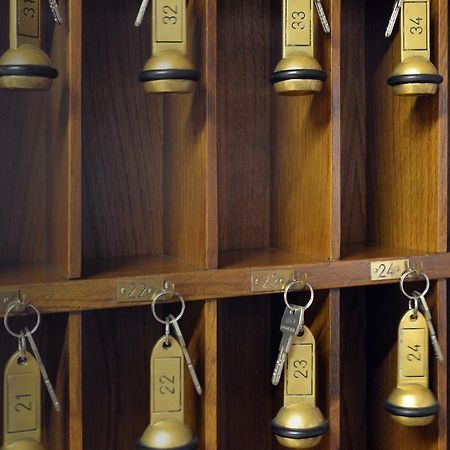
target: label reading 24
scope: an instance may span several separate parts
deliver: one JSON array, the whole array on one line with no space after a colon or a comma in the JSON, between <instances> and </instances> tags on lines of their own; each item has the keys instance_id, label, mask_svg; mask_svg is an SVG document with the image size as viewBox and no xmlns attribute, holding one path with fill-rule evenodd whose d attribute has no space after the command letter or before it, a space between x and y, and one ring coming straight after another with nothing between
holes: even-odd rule
<instances>
[{"instance_id":1,"label":"label reading 24","mask_svg":"<svg viewBox=\"0 0 450 450\"><path fill-rule=\"evenodd\" d=\"M409 266L409 260L389 260L387 261L376 261L370 263L370 272L372 281L379 281L396 279L400 279L402 275L407 269Z\"/></svg>"}]
</instances>

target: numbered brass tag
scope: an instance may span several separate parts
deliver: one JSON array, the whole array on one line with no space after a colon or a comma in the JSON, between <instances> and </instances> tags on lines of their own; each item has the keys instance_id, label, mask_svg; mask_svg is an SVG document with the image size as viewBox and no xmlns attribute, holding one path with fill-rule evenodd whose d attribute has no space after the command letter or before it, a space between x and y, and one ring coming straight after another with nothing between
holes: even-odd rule
<instances>
[{"instance_id":1,"label":"numbered brass tag","mask_svg":"<svg viewBox=\"0 0 450 450\"><path fill-rule=\"evenodd\" d=\"M439 85L444 80L438 72L436 68L430 61L430 0L404 0L402 5L401 16L401 62L394 70L387 83L392 86L396 95L427 95L436 93Z\"/></svg>"},{"instance_id":2,"label":"numbered brass tag","mask_svg":"<svg viewBox=\"0 0 450 450\"><path fill-rule=\"evenodd\" d=\"M429 355L428 329L425 317L418 311L415 316L413 310L409 310L401 320L398 332L398 355L397 386L385 402L385 407L394 420L404 425L411 426L427 425L432 422L438 410L438 404L432 392L429 388L429 377L428 373Z\"/></svg>"},{"instance_id":3,"label":"numbered brass tag","mask_svg":"<svg viewBox=\"0 0 450 450\"><path fill-rule=\"evenodd\" d=\"M187 25L186 0L153 0L152 15L152 56L147 62L140 75L140 80L143 84L145 91L151 93L188 93L193 90L198 74L187 55Z\"/></svg>"},{"instance_id":4,"label":"numbered brass tag","mask_svg":"<svg viewBox=\"0 0 450 450\"><path fill-rule=\"evenodd\" d=\"M50 88L52 82L58 75L57 70L52 67L50 57L40 48L41 40L41 0L10 0L10 48L0 57L0 88L7 89L45 90Z\"/></svg>"},{"instance_id":5,"label":"numbered brass tag","mask_svg":"<svg viewBox=\"0 0 450 450\"><path fill-rule=\"evenodd\" d=\"M314 57L314 0L282 0L283 4L282 21L283 36L282 59L276 67L271 80L277 93L281 95L304 95L313 94L321 90L326 75L319 63Z\"/></svg>"},{"instance_id":6,"label":"numbered brass tag","mask_svg":"<svg viewBox=\"0 0 450 450\"><path fill-rule=\"evenodd\" d=\"M304 326L303 335L299 337L294 337L285 365L284 404L272 422L272 430L280 444L289 448L308 448L316 446L321 440L323 435L328 429L328 422L316 406L316 360L315 341L314 337L308 328Z\"/></svg>"},{"instance_id":7,"label":"numbered brass tag","mask_svg":"<svg viewBox=\"0 0 450 450\"><path fill-rule=\"evenodd\" d=\"M151 368L150 381L150 423L143 435L137 443L137 449L191 449L196 448L197 441L193 437L191 430L184 423L184 364L182 348L176 339L170 336L166 339L164 335L155 345L152 352L150 364Z\"/></svg>"},{"instance_id":8,"label":"numbered brass tag","mask_svg":"<svg viewBox=\"0 0 450 450\"><path fill-rule=\"evenodd\" d=\"M8 449L11 444L24 441L28 445L23 447L32 450L43 449L40 443L41 433L41 416L40 372L37 362L30 353L26 352L26 362L21 361L21 352L16 352L11 357L6 364L4 374L4 417L3 450ZM19 448L17 443L13 448Z\"/></svg>"}]
</instances>

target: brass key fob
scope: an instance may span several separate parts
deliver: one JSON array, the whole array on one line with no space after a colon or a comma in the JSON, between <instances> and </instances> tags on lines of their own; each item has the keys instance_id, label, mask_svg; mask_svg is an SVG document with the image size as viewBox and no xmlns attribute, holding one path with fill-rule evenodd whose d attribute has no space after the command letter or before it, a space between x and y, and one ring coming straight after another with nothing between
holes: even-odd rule
<instances>
[{"instance_id":1,"label":"brass key fob","mask_svg":"<svg viewBox=\"0 0 450 450\"><path fill-rule=\"evenodd\" d=\"M34 90L46 90L50 88L53 81L58 75L58 71L54 68L48 55L40 48L41 42L41 0L30 2L23 0L10 0L10 48L0 57L0 88L7 89Z\"/></svg>"},{"instance_id":2,"label":"brass key fob","mask_svg":"<svg viewBox=\"0 0 450 450\"><path fill-rule=\"evenodd\" d=\"M150 395L150 423L135 446L139 450L154 450L165 449L189 450L197 448L197 441L193 436L191 431L184 423L184 355L179 342L170 335L161 337L154 346L151 356Z\"/></svg>"},{"instance_id":3,"label":"brass key fob","mask_svg":"<svg viewBox=\"0 0 450 450\"><path fill-rule=\"evenodd\" d=\"M44 449L40 442L41 436L41 410L40 371L37 363L33 356L28 352L25 353L26 359L22 360L20 351L13 354L8 361L5 367L4 376L4 420L3 443L2 450L42 450Z\"/></svg>"},{"instance_id":4,"label":"brass key fob","mask_svg":"<svg viewBox=\"0 0 450 450\"><path fill-rule=\"evenodd\" d=\"M398 353L397 386L385 402L385 408L396 422L408 426L423 426L431 423L438 411L438 403L433 393L429 388L429 343L428 328L425 317L418 310L415 315L413 310L409 310L401 319L398 332Z\"/></svg>"},{"instance_id":5,"label":"brass key fob","mask_svg":"<svg viewBox=\"0 0 450 450\"><path fill-rule=\"evenodd\" d=\"M148 60L140 74L139 80L143 85L145 91L149 93L188 93L193 91L195 83L198 79L198 73L187 55L187 21L186 0L152 0L152 57Z\"/></svg>"},{"instance_id":6,"label":"brass key fob","mask_svg":"<svg viewBox=\"0 0 450 450\"><path fill-rule=\"evenodd\" d=\"M401 96L430 95L437 93L439 84L443 82L443 77L439 74L436 68L430 60L430 0L403 0L401 8L401 62L394 70L387 82L393 89L395 94Z\"/></svg>"},{"instance_id":7,"label":"brass key fob","mask_svg":"<svg viewBox=\"0 0 450 450\"><path fill-rule=\"evenodd\" d=\"M309 448L317 446L328 429L328 422L323 416L320 410L316 405L316 361L315 340L310 330L304 325L302 336L294 337L286 362L285 373L284 398L284 404L272 422L272 430L278 442L285 447L292 448Z\"/></svg>"}]
</instances>

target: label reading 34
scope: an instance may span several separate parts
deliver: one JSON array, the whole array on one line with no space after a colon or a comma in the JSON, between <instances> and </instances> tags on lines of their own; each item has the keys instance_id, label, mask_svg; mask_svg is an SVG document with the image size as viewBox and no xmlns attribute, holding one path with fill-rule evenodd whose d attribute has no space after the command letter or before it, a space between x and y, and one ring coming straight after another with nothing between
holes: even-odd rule
<instances>
[{"instance_id":1,"label":"label reading 34","mask_svg":"<svg viewBox=\"0 0 450 450\"><path fill-rule=\"evenodd\" d=\"M40 34L40 0L17 0L17 17L18 35L28 37L35 38L39 38Z\"/></svg>"},{"instance_id":2,"label":"label reading 34","mask_svg":"<svg viewBox=\"0 0 450 450\"><path fill-rule=\"evenodd\" d=\"M402 6L404 10L403 17L403 50L408 51L412 50L419 51L424 51L428 50L428 23L429 19L428 14L428 1L404 1Z\"/></svg>"},{"instance_id":3,"label":"label reading 34","mask_svg":"<svg viewBox=\"0 0 450 450\"><path fill-rule=\"evenodd\" d=\"M179 43L183 42L183 30L184 22L185 0L155 0L156 15L155 13L156 21L156 41L159 43Z\"/></svg>"},{"instance_id":4,"label":"label reading 34","mask_svg":"<svg viewBox=\"0 0 450 450\"><path fill-rule=\"evenodd\" d=\"M285 23L284 27L285 31L285 46L311 46L312 40L312 0L283 0L286 2L285 7Z\"/></svg>"}]
</instances>

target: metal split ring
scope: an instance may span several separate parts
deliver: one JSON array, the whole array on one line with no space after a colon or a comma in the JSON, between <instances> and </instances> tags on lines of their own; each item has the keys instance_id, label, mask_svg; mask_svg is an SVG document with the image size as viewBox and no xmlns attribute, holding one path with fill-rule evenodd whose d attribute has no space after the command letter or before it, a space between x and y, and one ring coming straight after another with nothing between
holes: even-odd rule
<instances>
[{"instance_id":1,"label":"metal split ring","mask_svg":"<svg viewBox=\"0 0 450 450\"><path fill-rule=\"evenodd\" d=\"M404 283L407 278L416 273L417 272L413 269L408 269L402 276L400 280L400 288L402 292L405 296L411 300L417 298L413 295L407 293L404 287ZM420 276L416 279L420 279L422 276L426 283L426 285L424 290L420 295L420 296L424 296L428 293L430 286L430 281L427 275L423 272L422 272Z\"/></svg>"},{"instance_id":2,"label":"metal split ring","mask_svg":"<svg viewBox=\"0 0 450 450\"><path fill-rule=\"evenodd\" d=\"M185 302L183 298L179 293L174 291L173 293L170 291L164 290L157 293L154 297L151 306L153 315L156 320L162 324L166 326L166 320L161 319L156 312L156 305L157 301L167 294L172 294L173 298L177 298L181 303L181 310L179 314L174 319L170 320L170 324L179 320L183 316L185 309Z\"/></svg>"},{"instance_id":3,"label":"metal split ring","mask_svg":"<svg viewBox=\"0 0 450 450\"><path fill-rule=\"evenodd\" d=\"M4 318L4 325L9 334L16 338L20 339L23 333L17 333L13 331L10 327L8 322L10 314L12 313L15 308L19 306L23 307L24 305L25 309L29 308L35 312L36 316L36 324L29 333L34 334L39 327L40 326L41 316L39 311L36 307L29 303L24 303L20 301L17 301L10 304L7 309Z\"/></svg>"},{"instance_id":4,"label":"metal split ring","mask_svg":"<svg viewBox=\"0 0 450 450\"><path fill-rule=\"evenodd\" d=\"M419 307L419 301L417 297L414 297L409 300L409 310L413 310L412 320L416 320L417 318ZM414 302L414 306L412 306L412 302Z\"/></svg>"},{"instance_id":5,"label":"metal split ring","mask_svg":"<svg viewBox=\"0 0 450 450\"><path fill-rule=\"evenodd\" d=\"M312 287L309 283L302 281L300 281L296 280L291 282L286 285L284 292L284 301L286 305L290 310L295 311L301 309L306 310L310 307L313 302L314 298L314 291ZM291 305L288 301L287 297L290 290L292 288L298 284L302 284L309 289L310 293L310 297L308 302L307 303L304 307L297 305Z\"/></svg>"}]
</instances>

